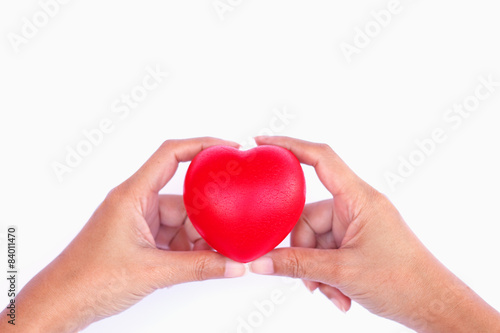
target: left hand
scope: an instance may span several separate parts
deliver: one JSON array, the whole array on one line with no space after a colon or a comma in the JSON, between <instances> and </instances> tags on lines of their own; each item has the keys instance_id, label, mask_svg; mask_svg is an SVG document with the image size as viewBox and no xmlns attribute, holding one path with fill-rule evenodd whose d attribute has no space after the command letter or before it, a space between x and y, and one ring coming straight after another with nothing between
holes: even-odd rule
<instances>
[{"instance_id":1,"label":"left hand","mask_svg":"<svg viewBox=\"0 0 500 333\"><path fill-rule=\"evenodd\" d=\"M77 331L96 321L123 311L157 289L191 281L242 276L245 272L245 266L232 261L212 251L189 223L181 196L157 194L173 176L180 162L189 161L202 150L212 145L226 145L237 147L236 143L210 138L166 141L155 153L133 176L110 192L78 235L58 257L28 283L16 299L17 313L22 314L16 324L24 332L72 332ZM0 331L15 328L10 325L3 326L6 320L1 320ZM6 312L0 315L6 319Z\"/></svg>"}]
</instances>

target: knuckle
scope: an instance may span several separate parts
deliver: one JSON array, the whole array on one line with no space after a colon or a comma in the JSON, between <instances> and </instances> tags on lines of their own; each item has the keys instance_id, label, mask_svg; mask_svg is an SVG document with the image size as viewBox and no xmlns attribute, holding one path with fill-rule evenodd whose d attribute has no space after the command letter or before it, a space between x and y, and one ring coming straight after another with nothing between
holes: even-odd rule
<instances>
[{"instance_id":1,"label":"knuckle","mask_svg":"<svg viewBox=\"0 0 500 333\"><path fill-rule=\"evenodd\" d=\"M121 202L125 198L129 196L131 190L129 185L127 181L125 181L125 182L121 184L110 190L106 196L105 201L116 204Z\"/></svg>"},{"instance_id":2,"label":"knuckle","mask_svg":"<svg viewBox=\"0 0 500 333\"><path fill-rule=\"evenodd\" d=\"M287 274L291 277L297 278L306 276L305 275L305 271L301 263L299 254L295 251L294 251L290 253L290 254L285 260L285 266L287 270Z\"/></svg>"},{"instance_id":3,"label":"knuckle","mask_svg":"<svg viewBox=\"0 0 500 333\"><path fill-rule=\"evenodd\" d=\"M341 281L344 281L345 274L345 270L343 266L340 264L332 264L327 267L329 267L328 272L328 276L330 277L332 284L337 285L339 285Z\"/></svg>"},{"instance_id":4,"label":"knuckle","mask_svg":"<svg viewBox=\"0 0 500 333\"><path fill-rule=\"evenodd\" d=\"M170 139L165 141L161 144L160 148L163 149L169 149L174 145L175 145L178 140L174 140Z\"/></svg>"},{"instance_id":5,"label":"knuckle","mask_svg":"<svg viewBox=\"0 0 500 333\"><path fill-rule=\"evenodd\" d=\"M164 287L168 287L178 283L177 277L179 276L179 272L177 272L175 268L169 267L163 267L166 265L154 265L146 265L146 269L144 269L144 266L136 267L134 272L145 272L136 278L139 280L141 279L146 280L153 290L160 289Z\"/></svg>"},{"instance_id":6,"label":"knuckle","mask_svg":"<svg viewBox=\"0 0 500 333\"><path fill-rule=\"evenodd\" d=\"M118 186L110 190L106 196L105 201L111 202L115 202L119 200L123 195L123 190L121 185L118 185Z\"/></svg>"},{"instance_id":7,"label":"knuckle","mask_svg":"<svg viewBox=\"0 0 500 333\"><path fill-rule=\"evenodd\" d=\"M365 202L375 207L384 207L390 202L388 198L383 194L368 184L361 180L360 181L360 186L361 192Z\"/></svg>"},{"instance_id":8,"label":"knuckle","mask_svg":"<svg viewBox=\"0 0 500 333\"><path fill-rule=\"evenodd\" d=\"M329 280L331 285L341 286L348 281L352 281L352 268L342 256L338 256L335 258L328 258L328 263L323 264L322 267L325 267L324 271L320 272L326 276L327 276Z\"/></svg>"},{"instance_id":9,"label":"knuckle","mask_svg":"<svg viewBox=\"0 0 500 333\"><path fill-rule=\"evenodd\" d=\"M373 188L370 192L371 201L377 205L378 206L383 208L389 206L387 205L392 205L390 202L389 198L385 195L381 193L374 189Z\"/></svg>"},{"instance_id":10,"label":"knuckle","mask_svg":"<svg viewBox=\"0 0 500 333\"><path fill-rule=\"evenodd\" d=\"M194 280L197 281L202 281L207 279L208 277L207 271L209 266L210 266L210 259L206 257L202 256L202 257L197 258L194 263L193 276Z\"/></svg>"},{"instance_id":11,"label":"knuckle","mask_svg":"<svg viewBox=\"0 0 500 333\"><path fill-rule=\"evenodd\" d=\"M169 286L173 285L176 281L176 277L180 274L174 270L176 269L170 268L170 269L162 270L161 273L160 278L154 279L157 281L164 281L167 283L163 283L168 286ZM157 288L162 286L158 285Z\"/></svg>"},{"instance_id":12,"label":"knuckle","mask_svg":"<svg viewBox=\"0 0 500 333\"><path fill-rule=\"evenodd\" d=\"M319 143L318 145L318 149L323 153L329 153L333 152L332 148L327 144L323 143Z\"/></svg>"}]
</instances>

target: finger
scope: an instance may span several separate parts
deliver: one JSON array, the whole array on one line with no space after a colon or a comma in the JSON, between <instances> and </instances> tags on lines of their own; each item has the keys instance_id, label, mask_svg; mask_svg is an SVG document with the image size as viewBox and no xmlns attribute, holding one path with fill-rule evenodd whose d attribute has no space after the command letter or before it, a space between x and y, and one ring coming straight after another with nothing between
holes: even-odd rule
<instances>
[{"instance_id":1,"label":"finger","mask_svg":"<svg viewBox=\"0 0 500 333\"><path fill-rule=\"evenodd\" d=\"M198 240L203 239L193 225L189 218L190 217L187 217L184 224L184 227L188 236L188 240L189 239L191 243L195 244Z\"/></svg>"},{"instance_id":2,"label":"finger","mask_svg":"<svg viewBox=\"0 0 500 333\"><path fill-rule=\"evenodd\" d=\"M206 241L201 238L198 238L193 244L193 251L197 251L208 250L214 251Z\"/></svg>"},{"instance_id":3,"label":"finger","mask_svg":"<svg viewBox=\"0 0 500 333\"><path fill-rule=\"evenodd\" d=\"M307 289L312 293L319 287L320 283L316 282L317 281L302 280Z\"/></svg>"},{"instance_id":4,"label":"finger","mask_svg":"<svg viewBox=\"0 0 500 333\"><path fill-rule=\"evenodd\" d=\"M299 220L295 226L291 233L290 245L293 247L298 247L315 248L317 244L316 239L316 234L310 225L308 219L307 215L303 213ZM304 209L305 210L307 209L307 205Z\"/></svg>"},{"instance_id":5,"label":"finger","mask_svg":"<svg viewBox=\"0 0 500 333\"><path fill-rule=\"evenodd\" d=\"M245 275L245 265L232 261L217 253L210 251L190 251L180 252L162 251L156 250L156 261L154 262L155 268L151 272L152 284L157 288L161 288L187 282L198 281L219 278L233 278Z\"/></svg>"},{"instance_id":6,"label":"finger","mask_svg":"<svg viewBox=\"0 0 500 333\"><path fill-rule=\"evenodd\" d=\"M285 276L304 279L312 281L316 281L334 286L338 285L343 279L345 266L347 266L343 257L343 250L329 250L298 248L280 248L272 251L260 258L250 264L250 268L253 273L265 275L272 275Z\"/></svg>"},{"instance_id":7,"label":"finger","mask_svg":"<svg viewBox=\"0 0 500 333\"><path fill-rule=\"evenodd\" d=\"M329 231L325 233L317 236L317 248L320 249L337 249L338 247L335 241L334 235L333 235L332 231Z\"/></svg>"},{"instance_id":8,"label":"finger","mask_svg":"<svg viewBox=\"0 0 500 333\"><path fill-rule=\"evenodd\" d=\"M290 245L293 247L299 247L316 248L316 235L312 229L309 225L307 221L307 217L303 214L292 231L291 234L291 241ZM302 280L307 289L312 293L318 288L319 284L316 281ZM307 208L306 204L305 211Z\"/></svg>"},{"instance_id":9,"label":"finger","mask_svg":"<svg viewBox=\"0 0 500 333\"><path fill-rule=\"evenodd\" d=\"M349 188L354 185L359 184L360 180L354 173L328 145L315 143L287 137L272 136L260 136L255 138L257 145L274 145L282 147L291 151L298 159L302 163L314 166L319 178L325 186L334 196L340 193L345 189Z\"/></svg>"},{"instance_id":10,"label":"finger","mask_svg":"<svg viewBox=\"0 0 500 333\"><path fill-rule=\"evenodd\" d=\"M177 140L169 140L165 141L140 169L129 179L133 188L140 191L139 193L148 193L152 192L156 193L164 187L174 174L177 168L178 163L192 160L202 150L215 145L225 145L235 147L240 147L237 143L214 138L205 137L200 138Z\"/></svg>"},{"instance_id":11,"label":"finger","mask_svg":"<svg viewBox=\"0 0 500 333\"><path fill-rule=\"evenodd\" d=\"M325 200L308 204L306 206L303 212L303 216L305 217L305 220L314 233L318 235L323 234L327 232L332 230L333 212L333 199L328 199L330 200Z\"/></svg>"},{"instance_id":12,"label":"finger","mask_svg":"<svg viewBox=\"0 0 500 333\"><path fill-rule=\"evenodd\" d=\"M157 247L164 249L174 249L171 248L174 238L178 233L184 237L188 244L193 244L193 250L213 250L201 237L192 224L187 215L184 204L183 199L181 195L160 195L159 198L160 224L160 229L156 238ZM185 245L184 239L182 247L176 250L188 250ZM182 234L178 231L182 228Z\"/></svg>"},{"instance_id":13,"label":"finger","mask_svg":"<svg viewBox=\"0 0 500 333\"><path fill-rule=\"evenodd\" d=\"M174 237L179 230L179 228L176 228L164 226L160 226L155 238L155 241L157 248L168 250L171 242Z\"/></svg>"},{"instance_id":14,"label":"finger","mask_svg":"<svg viewBox=\"0 0 500 333\"><path fill-rule=\"evenodd\" d=\"M321 209L317 208L320 203L313 203L305 206L301 217L291 233L291 247L317 248L317 235L314 229L314 227L320 230L330 227L331 229L331 218L328 222L328 218L318 219L317 211ZM312 293L319 287L319 283L315 281L302 280L307 289ZM330 204L330 212L331 210L331 200L325 201Z\"/></svg>"},{"instance_id":15,"label":"finger","mask_svg":"<svg viewBox=\"0 0 500 333\"><path fill-rule=\"evenodd\" d=\"M343 294L340 290L336 288L329 285L323 284L322 283L319 287L320 291L328 298L332 301L333 304L343 312L345 313L350 309L351 305L351 299Z\"/></svg>"},{"instance_id":16,"label":"finger","mask_svg":"<svg viewBox=\"0 0 500 333\"><path fill-rule=\"evenodd\" d=\"M339 219L339 216L335 216L334 202L335 203L336 198L313 203L308 205L307 216L307 221L316 234L316 248L335 249L340 247L350 224L351 223L343 219Z\"/></svg>"},{"instance_id":17,"label":"finger","mask_svg":"<svg viewBox=\"0 0 500 333\"><path fill-rule=\"evenodd\" d=\"M190 243L188 239L184 229L181 227L172 227L161 225L156 236L155 240L157 248L167 250L182 251L186 251L191 249Z\"/></svg>"},{"instance_id":18,"label":"finger","mask_svg":"<svg viewBox=\"0 0 500 333\"><path fill-rule=\"evenodd\" d=\"M150 224L150 230L155 239L158 248L167 249L172 239L182 225L187 217L182 200L182 196L178 195L158 195L158 204L159 218L147 218L148 224ZM160 222L158 224L154 221Z\"/></svg>"},{"instance_id":19,"label":"finger","mask_svg":"<svg viewBox=\"0 0 500 333\"><path fill-rule=\"evenodd\" d=\"M169 249L173 251L187 251L191 250L191 244L188 239L184 228L180 228L178 232L174 237L170 243L169 245Z\"/></svg>"},{"instance_id":20,"label":"finger","mask_svg":"<svg viewBox=\"0 0 500 333\"><path fill-rule=\"evenodd\" d=\"M159 195L159 204L160 220L160 224L164 226L175 227L179 227L183 225L187 219L187 215L183 201L182 195Z\"/></svg>"},{"instance_id":21,"label":"finger","mask_svg":"<svg viewBox=\"0 0 500 333\"><path fill-rule=\"evenodd\" d=\"M318 247L318 238L321 235L326 234L332 231L333 209L333 199L311 203L306 205L300 218L291 235L291 247L305 247L314 248ZM329 247L321 247L325 249Z\"/></svg>"}]
</instances>

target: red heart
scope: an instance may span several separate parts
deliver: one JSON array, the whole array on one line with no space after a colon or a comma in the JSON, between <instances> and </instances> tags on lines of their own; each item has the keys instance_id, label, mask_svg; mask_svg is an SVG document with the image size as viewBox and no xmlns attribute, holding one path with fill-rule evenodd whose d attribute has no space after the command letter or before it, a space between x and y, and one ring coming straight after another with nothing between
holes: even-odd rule
<instances>
[{"instance_id":1,"label":"red heart","mask_svg":"<svg viewBox=\"0 0 500 333\"><path fill-rule=\"evenodd\" d=\"M193 159L185 177L184 190L184 201L189 218L200 235L218 252L238 262L250 262L272 250L288 235L299 219L305 204L305 179L300 163L290 151L276 146L261 146L245 151L225 146L215 146L204 150Z\"/></svg>"}]
</instances>

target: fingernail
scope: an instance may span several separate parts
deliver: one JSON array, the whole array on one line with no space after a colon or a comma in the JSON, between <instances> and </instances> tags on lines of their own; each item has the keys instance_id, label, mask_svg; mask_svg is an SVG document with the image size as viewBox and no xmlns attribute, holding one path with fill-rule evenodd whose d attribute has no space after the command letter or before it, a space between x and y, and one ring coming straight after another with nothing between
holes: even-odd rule
<instances>
[{"instance_id":1,"label":"fingernail","mask_svg":"<svg viewBox=\"0 0 500 333\"><path fill-rule=\"evenodd\" d=\"M244 275L245 275L246 271L245 265L243 264L232 261L226 261L224 277L227 278L231 278L240 277Z\"/></svg>"},{"instance_id":2,"label":"fingernail","mask_svg":"<svg viewBox=\"0 0 500 333\"><path fill-rule=\"evenodd\" d=\"M311 292L311 294L314 292L317 287L316 284L310 281L304 280L302 280L307 289Z\"/></svg>"},{"instance_id":3,"label":"fingernail","mask_svg":"<svg viewBox=\"0 0 500 333\"><path fill-rule=\"evenodd\" d=\"M263 257L258 259L251 263L250 268L251 272L258 274L266 275L270 275L274 273L274 267L272 259L269 257Z\"/></svg>"},{"instance_id":4,"label":"fingernail","mask_svg":"<svg viewBox=\"0 0 500 333\"><path fill-rule=\"evenodd\" d=\"M333 304L345 314L346 312L346 310L340 301L334 298L329 299L331 300Z\"/></svg>"}]
</instances>

